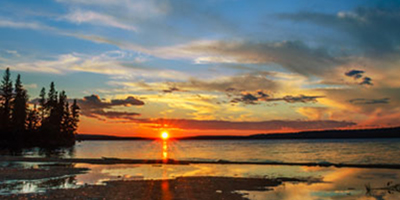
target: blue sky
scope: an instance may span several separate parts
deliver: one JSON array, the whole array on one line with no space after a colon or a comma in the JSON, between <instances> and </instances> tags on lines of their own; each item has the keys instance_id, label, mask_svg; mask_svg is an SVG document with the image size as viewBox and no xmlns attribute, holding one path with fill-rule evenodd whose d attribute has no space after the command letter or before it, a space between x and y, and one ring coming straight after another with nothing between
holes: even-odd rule
<instances>
[{"instance_id":1,"label":"blue sky","mask_svg":"<svg viewBox=\"0 0 400 200\"><path fill-rule=\"evenodd\" d=\"M123 0L108 1L104 0L5 1L0 2L0 69L10 68L14 75L20 73L32 99L37 96L41 88L54 81L59 89L66 90L70 98L81 99L83 112L80 132L91 133L102 131L106 134L123 135L143 135L154 134L165 128L165 123L175 123L169 127L178 135L193 134L247 134L255 132L289 131L293 130L388 126L398 125L400 106L398 71L400 60L400 4L396 1L266 1L222 0L193 1ZM221 128L202 128L211 122L220 123ZM240 123L237 128L228 128L226 122ZM94 108L91 101L101 101L103 106ZM129 97L142 101L144 105L130 102ZM125 104L112 104L113 100L126 100ZM265 123L260 125L248 124L255 121ZM281 120L286 125L280 125L273 120ZM293 125L299 121L303 122L302 126ZM316 126L308 126L310 121L315 122Z\"/></svg>"}]
</instances>

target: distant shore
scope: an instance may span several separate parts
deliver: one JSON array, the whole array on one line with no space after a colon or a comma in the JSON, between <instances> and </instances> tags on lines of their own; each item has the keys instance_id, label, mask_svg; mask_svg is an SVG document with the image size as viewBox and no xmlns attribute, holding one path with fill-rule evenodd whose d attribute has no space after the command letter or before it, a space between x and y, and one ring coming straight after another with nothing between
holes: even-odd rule
<instances>
[{"instance_id":1,"label":"distant shore","mask_svg":"<svg viewBox=\"0 0 400 200\"><path fill-rule=\"evenodd\" d=\"M219 135L213 136L208 135L206 136L197 136L189 137L173 138L176 140L265 140L288 139L353 139L368 139L391 138L400 138L400 127L393 127L391 128L365 129L345 130L334 130L312 131L306 131L290 133L274 133L264 134L266 133L243 136L223 136ZM156 140L160 138L131 137L125 137L102 135L78 134L76 136L76 140L80 141L89 140Z\"/></svg>"}]
</instances>

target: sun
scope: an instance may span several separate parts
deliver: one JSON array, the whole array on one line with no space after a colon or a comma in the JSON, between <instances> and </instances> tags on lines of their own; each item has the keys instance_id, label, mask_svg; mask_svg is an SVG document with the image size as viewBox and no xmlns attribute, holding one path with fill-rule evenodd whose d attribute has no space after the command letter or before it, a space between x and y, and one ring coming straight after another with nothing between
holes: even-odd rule
<instances>
[{"instance_id":1,"label":"sun","mask_svg":"<svg viewBox=\"0 0 400 200\"><path fill-rule=\"evenodd\" d=\"M165 131L161 133L161 137L163 140L167 140L169 137L169 133L166 131Z\"/></svg>"}]
</instances>

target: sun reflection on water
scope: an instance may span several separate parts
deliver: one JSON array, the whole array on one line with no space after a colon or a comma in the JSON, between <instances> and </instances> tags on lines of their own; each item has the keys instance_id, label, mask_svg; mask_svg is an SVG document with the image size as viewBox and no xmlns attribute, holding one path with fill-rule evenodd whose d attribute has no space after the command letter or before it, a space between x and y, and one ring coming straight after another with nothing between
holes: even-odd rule
<instances>
[{"instance_id":1,"label":"sun reflection on water","mask_svg":"<svg viewBox=\"0 0 400 200\"><path fill-rule=\"evenodd\" d=\"M162 146L163 151L162 152L162 158L164 162L168 160L168 145L166 140L164 140L163 143L163 148Z\"/></svg>"}]
</instances>

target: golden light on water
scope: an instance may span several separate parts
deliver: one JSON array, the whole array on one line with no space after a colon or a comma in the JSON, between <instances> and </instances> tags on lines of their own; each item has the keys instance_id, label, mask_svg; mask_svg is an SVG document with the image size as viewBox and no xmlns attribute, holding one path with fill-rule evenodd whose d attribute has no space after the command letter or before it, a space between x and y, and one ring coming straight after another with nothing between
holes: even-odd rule
<instances>
[{"instance_id":1,"label":"golden light on water","mask_svg":"<svg viewBox=\"0 0 400 200\"><path fill-rule=\"evenodd\" d=\"M163 142L163 146L162 157L163 161L169 160L168 159L168 147L167 142L165 139Z\"/></svg>"},{"instance_id":2,"label":"golden light on water","mask_svg":"<svg viewBox=\"0 0 400 200\"><path fill-rule=\"evenodd\" d=\"M169 137L169 133L166 131L165 131L161 133L161 137L163 140L167 140Z\"/></svg>"}]
</instances>

